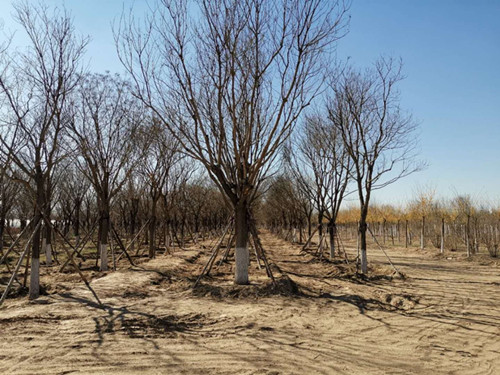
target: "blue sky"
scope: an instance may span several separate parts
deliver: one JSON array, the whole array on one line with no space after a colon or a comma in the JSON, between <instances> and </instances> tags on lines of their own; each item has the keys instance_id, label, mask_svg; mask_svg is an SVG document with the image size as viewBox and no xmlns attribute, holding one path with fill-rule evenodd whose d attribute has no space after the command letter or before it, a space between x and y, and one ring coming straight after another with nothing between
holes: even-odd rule
<instances>
[{"instance_id":1,"label":"blue sky","mask_svg":"<svg viewBox=\"0 0 500 375\"><path fill-rule=\"evenodd\" d=\"M403 106L411 112L420 123L421 157L429 163L428 169L398 182L376 194L377 201L395 203L409 199L418 187L433 186L440 196L447 197L467 193L479 201L500 202L500 1L454 1L354 0L351 10L351 24L349 34L339 43L338 52L340 57L350 56L352 61L359 65L368 65L382 54L401 57L404 63L404 72L407 77L400 86Z\"/></svg>"},{"instance_id":2,"label":"blue sky","mask_svg":"<svg viewBox=\"0 0 500 375\"><path fill-rule=\"evenodd\" d=\"M421 158L430 164L427 169L398 182L375 194L376 202L401 203L411 199L418 187L432 186L441 197L451 197L457 194L469 194L478 201L500 203L500 1L430 0L352 0L350 33L338 43L338 57L349 59L358 66L367 66L381 55L401 57L404 63L404 72L407 77L400 86L403 106L420 122ZM116 0L44 0L50 4L64 4L73 14L77 30L92 37L87 54L92 69L101 72L108 70L121 73L121 67L115 55L111 26L113 19L119 17L123 6L128 7L132 4L140 11L146 10L145 0L126 1ZM12 9L9 0L0 0L0 17L4 22L4 31L17 29L10 16Z\"/></svg>"}]
</instances>

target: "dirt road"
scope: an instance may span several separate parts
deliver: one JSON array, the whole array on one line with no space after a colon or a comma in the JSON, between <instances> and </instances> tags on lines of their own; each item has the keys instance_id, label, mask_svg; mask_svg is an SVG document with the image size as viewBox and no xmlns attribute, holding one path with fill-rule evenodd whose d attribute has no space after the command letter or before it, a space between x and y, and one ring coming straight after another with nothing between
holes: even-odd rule
<instances>
[{"instance_id":1,"label":"dirt road","mask_svg":"<svg viewBox=\"0 0 500 375\"><path fill-rule=\"evenodd\" d=\"M430 252L392 248L389 253L396 266L408 277L404 280L381 277L367 281L339 273L340 263L317 262L310 254L300 254L300 249L264 232L263 242L270 259L284 275L288 275L299 286L300 294L268 296L260 286L268 281L264 272L252 264L251 277L255 285L244 289L231 287L231 264L216 269L213 278L205 280L202 287L193 292L190 286L207 258L208 250L193 249L160 256L155 260L108 274L93 281L92 285L104 303L104 309L99 308L86 288L77 285L68 291L42 297L32 304L24 298L9 300L0 312L0 374L130 374L338 374L500 374L500 268L495 264L434 257ZM382 253L374 248L368 253L372 264L382 269L388 264Z\"/></svg>"}]
</instances>

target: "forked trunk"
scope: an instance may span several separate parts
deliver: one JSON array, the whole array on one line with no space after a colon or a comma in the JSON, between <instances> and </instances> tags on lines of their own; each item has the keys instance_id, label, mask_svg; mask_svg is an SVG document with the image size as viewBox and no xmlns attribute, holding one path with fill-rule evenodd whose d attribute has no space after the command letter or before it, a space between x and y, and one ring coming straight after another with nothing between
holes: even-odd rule
<instances>
[{"instance_id":1,"label":"forked trunk","mask_svg":"<svg viewBox=\"0 0 500 375\"><path fill-rule=\"evenodd\" d=\"M246 204L240 202L235 209L235 243L235 284L243 285L248 284L249 280L248 276L249 260L249 254L247 245L249 229L248 224L248 209Z\"/></svg>"}]
</instances>

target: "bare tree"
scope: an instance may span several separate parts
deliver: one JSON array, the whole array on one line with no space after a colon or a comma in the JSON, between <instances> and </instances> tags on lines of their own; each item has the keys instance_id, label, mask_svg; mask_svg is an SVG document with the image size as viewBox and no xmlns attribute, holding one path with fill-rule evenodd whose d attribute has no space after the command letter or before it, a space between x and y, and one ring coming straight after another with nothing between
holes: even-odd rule
<instances>
[{"instance_id":1,"label":"bare tree","mask_svg":"<svg viewBox=\"0 0 500 375\"><path fill-rule=\"evenodd\" d=\"M177 141L167 130L163 125L154 120L151 126L147 131L150 138L146 156L146 161L139 170L149 191L150 204L149 209L149 257L153 258L155 254L155 239L156 229L158 225L157 214L157 209L158 203L172 175L175 171L173 170L175 165L182 156L179 152L179 146Z\"/></svg>"},{"instance_id":2,"label":"bare tree","mask_svg":"<svg viewBox=\"0 0 500 375\"><path fill-rule=\"evenodd\" d=\"M247 284L249 256L247 247L249 228L249 209L260 185L272 166L278 151L288 136L296 121L320 90L323 57L331 51L336 40L344 34L346 5L337 1L310 0L249 1L202 0L197 2L161 0L158 9L141 25L130 16L128 22L121 22L116 34L117 47L121 61L130 74L135 85L135 94L153 111L155 115L177 138L186 153L202 164L234 209L236 233L236 251L235 284ZM191 19L189 14L196 14L197 19Z\"/></svg>"},{"instance_id":3,"label":"bare tree","mask_svg":"<svg viewBox=\"0 0 500 375\"><path fill-rule=\"evenodd\" d=\"M64 235L68 234L72 226L76 243L79 243L81 226L82 208L85 195L91 185L88 180L82 172L76 167L74 158L70 158L67 163L61 164L59 168L62 169L60 178L56 188L58 197L57 199L64 223L63 231Z\"/></svg>"},{"instance_id":4,"label":"bare tree","mask_svg":"<svg viewBox=\"0 0 500 375\"><path fill-rule=\"evenodd\" d=\"M455 223L459 223L461 228L464 228L459 232L461 232L463 241L465 243L466 249L467 257L469 257L474 253L475 249L473 246L471 228L471 220L476 218L476 208L472 198L470 195L460 195L456 194L458 195L452 199L451 203L452 209L454 213L455 219Z\"/></svg>"},{"instance_id":5,"label":"bare tree","mask_svg":"<svg viewBox=\"0 0 500 375\"><path fill-rule=\"evenodd\" d=\"M307 117L304 126L291 149L286 154L286 159L291 174L296 178L299 188L311 199L318 214L319 233L321 237L323 228L323 217L328 219L328 230L330 238L330 256L335 257L336 220L349 183L349 176L352 164L346 148L343 143L341 134L329 120L319 115Z\"/></svg>"},{"instance_id":6,"label":"bare tree","mask_svg":"<svg viewBox=\"0 0 500 375\"><path fill-rule=\"evenodd\" d=\"M401 71L402 65L400 61L381 58L375 63L374 67L363 72L359 72L353 69L348 69L337 82L332 83L333 95L329 104L329 117L341 135L345 146L353 164L352 176L357 186L360 205L359 232L360 240L361 270L363 274L367 272L366 234L367 230L367 219L371 195L374 190L382 188L422 168L424 166L415 162L416 150L416 124L410 115L404 113L400 106L399 94L396 86L403 78Z\"/></svg>"},{"instance_id":7,"label":"bare tree","mask_svg":"<svg viewBox=\"0 0 500 375\"><path fill-rule=\"evenodd\" d=\"M3 103L1 116L3 128L0 137L2 156L12 161L12 177L24 182L34 198L35 216L35 223L41 220L42 216L50 217L50 201L51 179L54 168L64 155L60 150L65 126L64 114L70 97L78 82L82 59L87 39L78 39L75 35L72 20L69 15L56 9L52 12L41 2L37 7L27 1L14 4L16 19L28 36L29 44L26 50L20 52L2 53L0 57L0 93ZM40 229L38 229L32 241L32 254L29 298L33 299L39 297Z\"/></svg>"},{"instance_id":8,"label":"bare tree","mask_svg":"<svg viewBox=\"0 0 500 375\"><path fill-rule=\"evenodd\" d=\"M12 180L8 177L6 165L0 165L0 256L3 255L3 248L5 228L9 213L11 212L14 206L16 199L17 193L19 186Z\"/></svg>"},{"instance_id":9,"label":"bare tree","mask_svg":"<svg viewBox=\"0 0 500 375\"><path fill-rule=\"evenodd\" d=\"M100 270L108 270L108 236L110 228L110 214L112 199L121 189L134 168L142 156L144 147L138 147L139 129L143 125L144 113L136 100L131 96L127 83L118 77L109 75L96 74L85 77L78 91L78 100L74 105L74 110L70 127L70 136L79 152L79 156L76 160L79 167L91 183L97 196L99 215L99 242Z\"/></svg>"},{"instance_id":10,"label":"bare tree","mask_svg":"<svg viewBox=\"0 0 500 375\"><path fill-rule=\"evenodd\" d=\"M260 213L264 222L268 224L275 233L279 233L284 229L289 228L284 237L288 240L291 234L292 242L296 240L295 233L291 231L299 226L299 242L302 242L302 230L305 223L307 223L309 237L312 232L311 228L312 224L313 205L309 196L303 194L303 191L297 183L295 178L289 174L284 174L274 178L269 182L269 186L266 190L263 201L260 205Z\"/></svg>"}]
</instances>

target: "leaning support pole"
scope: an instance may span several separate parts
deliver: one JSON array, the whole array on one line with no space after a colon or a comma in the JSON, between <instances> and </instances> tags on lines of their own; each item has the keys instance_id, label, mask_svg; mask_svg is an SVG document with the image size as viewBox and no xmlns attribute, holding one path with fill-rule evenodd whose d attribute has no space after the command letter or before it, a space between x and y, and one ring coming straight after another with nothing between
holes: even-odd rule
<instances>
[{"instance_id":1,"label":"leaning support pole","mask_svg":"<svg viewBox=\"0 0 500 375\"><path fill-rule=\"evenodd\" d=\"M126 254L127 258L132 266L135 266L135 264L132 259L128 252L127 253L127 248L123 244L122 240L120 239L119 235L116 230L112 222L110 222L111 224L111 230L119 246L122 250L122 254L118 257L118 259L115 259L115 263L116 262L119 260L120 256L124 253Z\"/></svg>"},{"instance_id":2,"label":"leaning support pole","mask_svg":"<svg viewBox=\"0 0 500 375\"><path fill-rule=\"evenodd\" d=\"M76 269L80 276L82 280L93 295L96 300L101 307L103 305L96 293L90 285L86 278L80 269L71 255L69 251L64 244L62 241L61 245L64 251L70 260L71 263L75 269ZM64 238L60 232L58 230L58 234Z\"/></svg>"},{"instance_id":3,"label":"leaning support pole","mask_svg":"<svg viewBox=\"0 0 500 375\"><path fill-rule=\"evenodd\" d=\"M262 268L259 255L257 248L257 245L255 244L255 240L253 236L251 236L251 246L252 246L255 253L256 258L257 262L258 268L260 271Z\"/></svg>"},{"instance_id":4,"label":"leaning support pole","mask_svg":"<svg viewBox=\"0 0 500 375\"><path fill-rule=\"evenodd\" d=\"M81 241L74 246L76 247L73 247L73 251L71 254L72 259L76 255L74 254L80 255L81 252L84 248L90 239L90 238L95 230L97 224L95 224L91 231L87 233L86 237ZM58 272L62 272L66 266L70 263L70 259L68 258L60 268Z\"/></svg>"},{"instance_id":5,"label":"leaning support pole","mask_svg":"<svg viewBox=\"0 0 500 375\"><path fill-rule=\"evenodd\" d=\"M64 241L72 247L72 244L65 237L60 231L57 227L53 226L53 224L48 220L47 220L46 216L42 213L47 225L48 225L64 240L60 243L63 249L74 268L76 269L86 286L91 292L100 306L103 305L98 297L96 293L92 288L86 278L77 264L73 258L71 252L65 247Z\"/></svg>"},{"instance_id":6,"label":"leaning support pole","mask_svg":"<svg viewBox=\"0 0 500 375\"><path fill-rule=\"evenodd\" d=\"M315 228L315 229L311 234L304 245L303 246L301 250L301 252L304 252L308 247L313 237L318 230L319 228L319 226Z\"/></svg>"},{"instance_id":7,"label":"leaning support pole","mask_svg":"<svg viewBox=\"0 0 500 375\"><path fill-rule=\"evenodd\" d=\"M218 242L214 247L211 252L211 255L208 260L198 277L193 285L194 289L199 283L204 276L209 273L214 263L219 250L226 235L233 224L233 219L231 219L226 228L223 234Z\"/></svg>"},{"instance_id":8,"label":"leaning support pole","mask_svg":"<svg viewBox=\"0 0 500 375\"><path fill-rule=\"evenodd\" d=\"M276 282L273 274L270 267L259 237L254 219L251 217L249 221L250 223L250 232L253 237L254 243L256 246L256 250L259 257L263 260L266 270L268 277L270 277L274 286L276 286Z\"/></svg>"},{"instance_id":9,"label":"leaning support pole","mask_svg":"<svg viewBox=\"0 0 500 375\"><path fill-rule=\"evenodd\" d=\"M342 240L339 233L337 232L335 236L337 240L337 246L338 246L340 250L341 247L343 251L346 264L349 264L347 253Z\"/></svg>"},{"instance_id":10,"label":"leaning support pole","mask_svg":"<svg viewBox=\"0 0 500 375\"><path fill-rule=\"evenodd\" d=\"M368 225L367 227L368 231L369 231L373 238L375 242L378 246L383 252L387 258L389 262L397 274L402 275L401 273L395 266L392 262L392 261L386 252L379 243L375 236L371 230L371 229Z\"/></svg>"},{"instance_id":11,"label":"leaning support pole","mask_svg":"<svg viewBox=\"0 0 500 375\"><path fill-rule=\"evenodd\" d=\"M31 227L31 225L27 225L14 241L11 245L7 251L2 257L0 260L0 266L7 258L7 257L12 250L15 246L20 240L25 232ZM30 222L31 224L31 219Z\"/></svg>"},{"instance_id":12,"label":"leaning support pole","mask_svg":"<svg viewBox=\"0 0 500 375\"><path fill-rule=\"evenodd\" d=\"M0 299L0 307L6 298L14 280L16 277L17 272L18 272L24 258L28 252L30 247L29 247L31 242L32 242L34 236L41 223L41 221L37 223L37 224L25 247L25 248L21 255L11 276L5 290Z\"/></svg>"},{"instance_id":13,"label":"leaning support pole","mask_svg":"<svg viewBox=\"0 0 500 375\"><path fill-rule=\"evenodd\" d=\"M231 235L232 236L228 237L228 241L226 247L226 249L223 255L218 264L218 267L222 266L222 265L227 259L229 255L229 253L232 247L232 243L234 242L235 238L235 232L234 234L231 230Z\"/></svg>"},{"instance_id":14,"label":"leaning support pole","mask_svg":"<svg viewBox=\"0 0 500 375\"><path fill-rule=\"evenodd\" d=\"M142 227L137 233L130 243L128 244L126 248L122 247L123 252L117 257L116 262L118 262L121 257L124 253L126 254L130 262L134 265L132 260L127 251L129 248L137 239L146 227L149 224L150 220L147 220L145 224ZM115 238L117 238L117 242L119 238L118 234L114 228L114 227L111 223L111 227L113 228L112 232L115 234ZM122 244L123 246L123 243L119 240ZM139 247L138 250L139 252Z\"/></svg>"}]
</instances>

